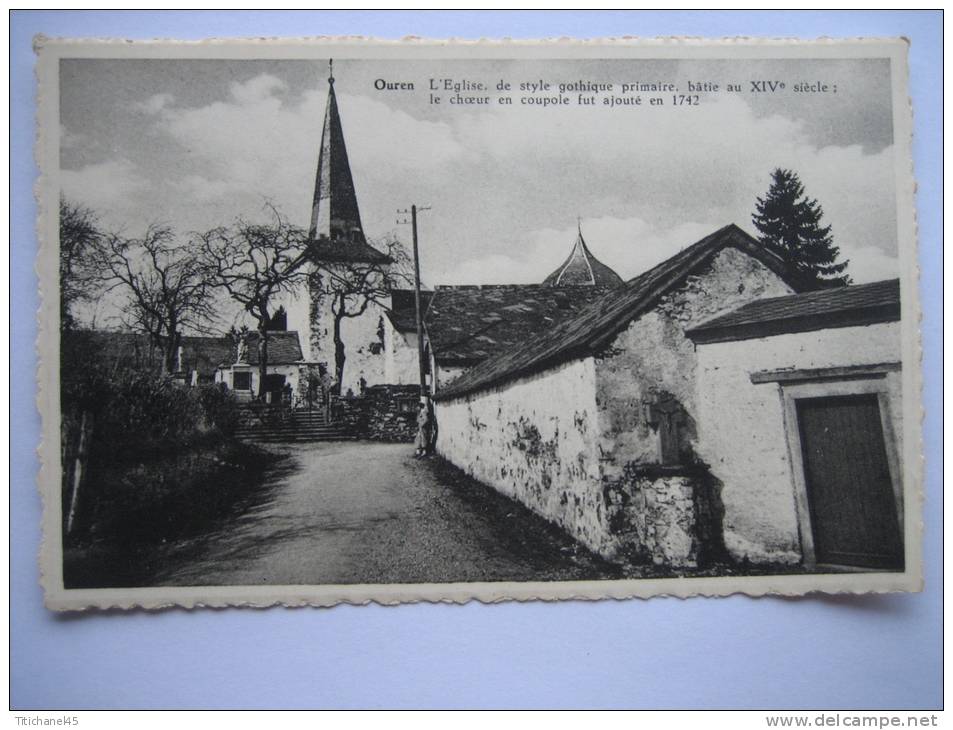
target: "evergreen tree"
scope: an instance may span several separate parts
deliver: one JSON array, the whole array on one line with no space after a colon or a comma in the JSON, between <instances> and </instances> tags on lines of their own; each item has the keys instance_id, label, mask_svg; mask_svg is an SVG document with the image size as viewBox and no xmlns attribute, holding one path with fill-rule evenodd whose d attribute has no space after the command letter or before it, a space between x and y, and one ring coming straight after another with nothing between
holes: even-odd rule
<instances>
[{"instance_id":1,"label":"evergreen tree","mask_svg":"<svg viewBox=\"0 0 953 730\"><path fill-rule=\"evenodd\" d=\"M830 226L822 225L823 210L817 200L808 198L796 173L778 168L772 174L772 185L764 198L758 197L755 213L751 220L760 233L759 242L781 256L785 263L790 277L806 290L843 286L851 283L851 277L845 272L849 261L838 262L840 251L834 244Z\"/></svg>"}]
</instances>

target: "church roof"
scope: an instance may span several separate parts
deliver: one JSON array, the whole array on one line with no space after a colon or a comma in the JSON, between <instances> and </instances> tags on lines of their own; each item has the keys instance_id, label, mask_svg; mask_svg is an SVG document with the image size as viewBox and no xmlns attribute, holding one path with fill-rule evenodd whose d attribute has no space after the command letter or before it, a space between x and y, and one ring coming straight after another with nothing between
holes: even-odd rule
<instances>
[{"instance_id":1,"label":"church roof","mask_svg":"<svg viewBox=\"0 0 953 730\"><path fill-rule=\"evenodd\" d=\"M430 346L436 360L446 365L472 365L517 346L535 334L551 327L578 312L586 305L605 294L608 289L597 287L555 287L536 285L437 286L434 292L421 292L426 307L424 321ZM399 331L413 331L415 327L413 291L392 292L391 320Z\"/></svg>"},{"instance_id":2,"label":"church roof","mask_svg":"<svg viewBox=\"0 0 953 730\"><path fill-rule=\"evenodd\" d=\"M727 247L733 247L755 258L788 283L794 290L798 288L788 277L781 259L735 225L731 224L720 229L624 284L607 292L569 318L524 340L467 371L446 388L435 393L436 400L459 397L552 367L562 362L598 353L634 319L652 308L662 296L685 280L689 274L711 261L716 254Z\"/></svg>"},{"instance_id":3,"label":"church roof","mask_svg":"<svg viewBox=\"0 0 953 730\"><path fill-rule=\"evenodd\" d=\"M813 331L835 327L858 326L901 320L899 278L865 284L813 291L792 295L756 300L701 324L686 333L697 343L732 341L788 333Z\"/></svg>"},{"instance_id":4,"label":"church roof","mask_svg":"<svg viewBox=\"0 0 953 730\"><path fill-rule=\"evenodd\" d=\"M390 257L364 241L355 241L333 240L324 237L309 241L309 257L314 261L340 263L358 263L385 264L393 261Z\"/></svg>"},{"instance_id":5,"label":"church roof","mask_svg":"<svg viewBox=\"0 0 953 730\"><path fill-rule=\"evenodd\" d=\"M309 231L309 237L315 248L313 257L325 261L387 262L389 257L367 244L363 231L356 192L351 172L334 86L334 79L332 74L328 80L329 88L319 150Z\"/></svg>"},{"instance_id":6,"label":"church roof","mask_svg":"<svg viewBox=\"0 0 953 730\"><path fill-rule=\"evenodd\" d=\"M580 228L577 237L569 256L563 264L544 279L544 284L551 286L587 286L610 287L622 284L623 280L618 274L593 256L584 239Z\"/></svg>"}]
</instances>

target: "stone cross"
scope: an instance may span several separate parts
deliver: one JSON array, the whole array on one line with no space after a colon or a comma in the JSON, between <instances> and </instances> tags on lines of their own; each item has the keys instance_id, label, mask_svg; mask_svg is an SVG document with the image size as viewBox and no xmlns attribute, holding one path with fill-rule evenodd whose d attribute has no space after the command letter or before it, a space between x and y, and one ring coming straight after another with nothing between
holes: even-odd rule
<instances>
[{"instance_id":1,"label":"stone cross","mask_svg":"<svg viewBox=\"0 0 953 730\"><path fill-rule=\"evenodd\" d=\"M660 441L660 456L662 464L677 464L681 461L680 450L680 427L685 421L685 413L680 403L672 396L668 394L661 394L656 402L650 404L647 410L648 422L651 426L657 428Z\"/></svg>"}]
</instances>

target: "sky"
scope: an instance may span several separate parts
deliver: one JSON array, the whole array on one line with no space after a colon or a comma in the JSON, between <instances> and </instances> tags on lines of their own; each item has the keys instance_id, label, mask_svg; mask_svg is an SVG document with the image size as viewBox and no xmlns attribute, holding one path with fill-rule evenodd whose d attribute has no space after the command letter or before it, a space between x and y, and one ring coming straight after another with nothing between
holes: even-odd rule
<instances>
[{"instance_id":1,"label":"sky","mask_svg":"<svg viewBox=\"0 0 953 730\"><path fill-rule=\"evenodd\" d=\"M765 60L399 61L339 60L334 63L335 87L365 232L370 241L394 234L409 244L410 226L397 225L398 209L428 205L419 222L422 277L426 284L540 283L569 254L579 219L591 252L628 279L729 222L755 233L750 219L758 196L766 193L774 167L796 170L810 196L818 200L856 283L898 276L889 61L883 60ZM264 219L269 201L294 223L307 226L328 86L327 61L261 60L64 59L60 67L61 188L67 198L93 208L104 227L138 235L151 223L169 223L181 236L243 219ZM542 81L553 83L581 81L618 84L664 81L687 93L688 83L717 82L723 91L699 94L699 105L648 107L646 92L641 106L521 106L519 83ZM431 79L487 83L492 104L466 106L429 103ZM784 92L752 93L751 79L785 80ZM837 93L794 93L794 83L820 81ZM497 105L495 86L501 80L512 84L513 106ZM414 90L378 89L380 82L413 84ZM744 91L724 93L727 83L738 83Z\"/></svg>"}]
</instances>

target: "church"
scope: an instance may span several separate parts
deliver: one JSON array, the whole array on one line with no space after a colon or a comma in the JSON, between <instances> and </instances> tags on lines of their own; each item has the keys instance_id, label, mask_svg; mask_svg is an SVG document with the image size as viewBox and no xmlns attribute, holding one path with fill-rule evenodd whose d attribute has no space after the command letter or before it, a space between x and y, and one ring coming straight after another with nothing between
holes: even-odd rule
<instances>
[{"instance_id":1,"label":"church","mask_svg":"<svg viewBox=\"0 0 953 730\"><path fill-rule=\"evenodd\" d=\"M309 231L311 261L306 281L278 302L284 314L275 328L297 334L301 350L300 374L287 377L302 397L310 372L343 396L358 395L377 385L411 386L420 382L417 346L415 299L411 279L401 273L389 254L368 243L363 228L332 76L329 89L320 143ZM572 314L622 282L621 277L594 256L583 237L581 225L566 260L537 285L438 286L421 294L424 322L425 377L431 393L477 363Z\"/></svg>"}]
</instances>

